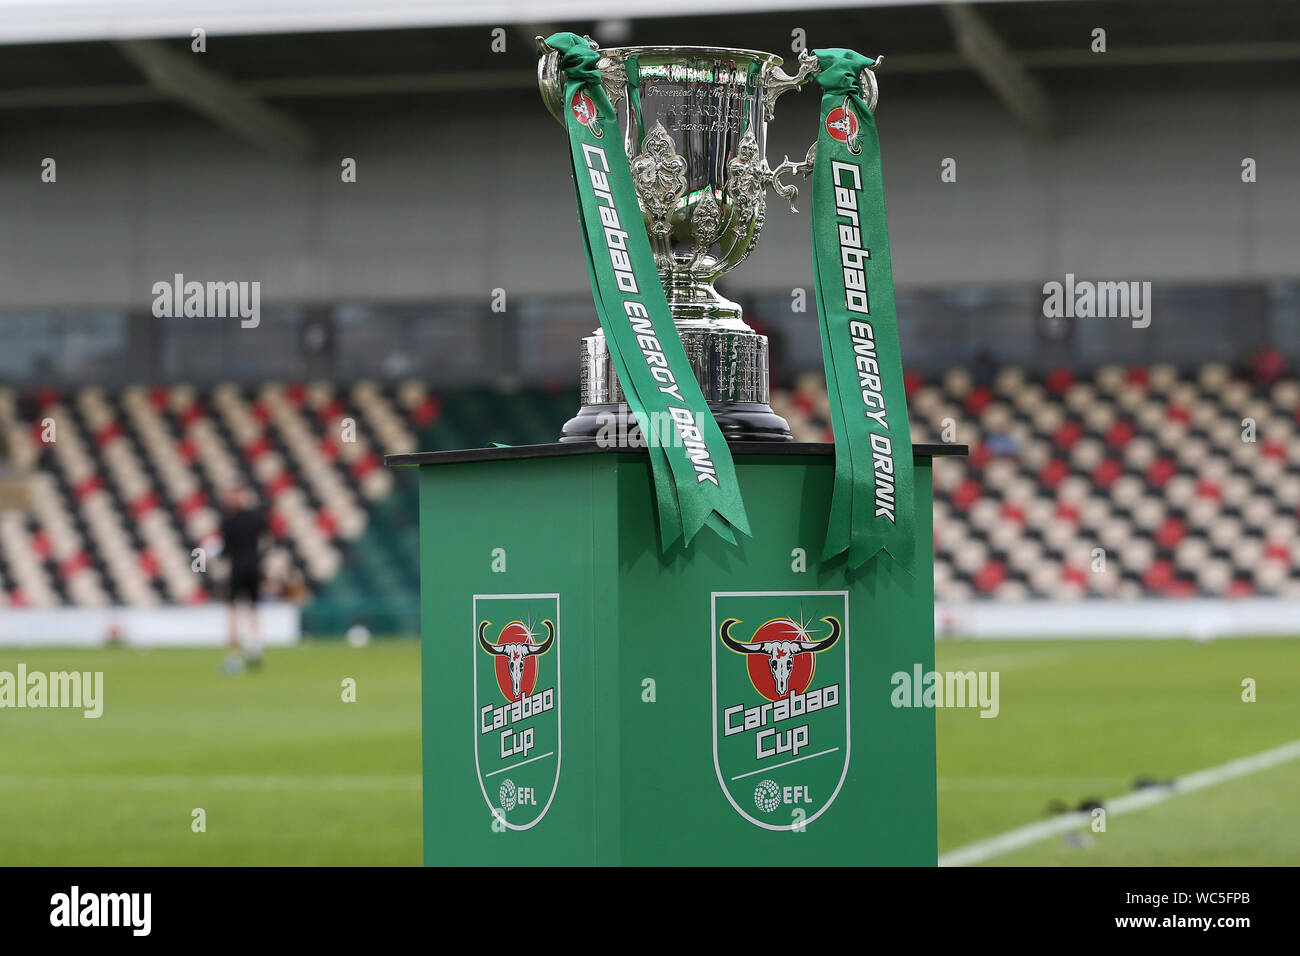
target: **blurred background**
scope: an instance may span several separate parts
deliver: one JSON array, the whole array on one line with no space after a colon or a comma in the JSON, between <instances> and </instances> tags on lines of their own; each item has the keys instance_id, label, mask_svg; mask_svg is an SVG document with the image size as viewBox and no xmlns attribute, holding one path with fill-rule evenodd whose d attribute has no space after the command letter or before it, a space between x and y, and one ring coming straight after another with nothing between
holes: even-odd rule
<instances>
[{"instance_id":1,"label":"blurred background","mask_svg":"<svg viewBox=\"0 0 1300 956\"><path fill-rule=\"evenodd\" d=\"M382 467L384 454L553 440L577 406L577 342L595 327L563 135L536 95L533 36L567 28L609 45L664 43L754 47L794 59L797 47L843 46L885 56L878 113L913 440L967 443L970 457L935 462L936 594L941 667L1003 671L1001 719L940 714L941 849L951 849L1058 811L1300 738L1300 663L1292 640L1300 627L1300 7L1290 0L931 3L538 0L518 3L0 1L0 641L3 658L116 671L131 730L107 748L81 723L22 714L28 733L0 744L0 795L25 823L8 843L12 860L142 862L418 862L418 645L377 641L361 660L344 641L419 633L415 475ZM1240 784L1237 803L1186 795L1128 843L1079 833L995 862L1300 862L1292 807L1300 776L1286 767ZM811 282L806 216L772 203L756 253L720 283L773 342L773 404L804 441L831 440ZM224 491L252 487L273 533L264 628L298 669L269 666L261 689L221 684L203 651L149 654L149 647L219 644L225 633L221 562L195 574L194 553L215 541ZM248 824L205 858L139 837L190 787L216 788ZM154 316L154 283L184 280L260 282L261 321ZM1150 282L1149 321L1045 315L1045 282ZM363 733L303 690L307 674L336 689L338 668L370 668L384 695ZM817 128L815 96L786 96L770 129L769 158L802 157ZM392 810L368 835L348 824L360 794ZM286 791L315 809L258 829ZM1271 691L1245 706L1240 681L1268 675ZM100 824L70 837L66 821L93 804ZM69 766L67 746L84 747L85 765ZM236 755L264 747L255 768Z\"/></svg>"}]
</instances>

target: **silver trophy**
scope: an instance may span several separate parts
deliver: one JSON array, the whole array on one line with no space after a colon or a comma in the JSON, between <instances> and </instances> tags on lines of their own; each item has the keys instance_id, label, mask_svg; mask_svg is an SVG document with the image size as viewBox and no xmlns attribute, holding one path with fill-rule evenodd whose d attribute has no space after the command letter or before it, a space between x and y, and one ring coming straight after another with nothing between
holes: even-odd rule
<instances>
[{"instance_id":1,"label":"silver trophy","mask_svg":"<svg viewBox=\"0 0 1300 956\"><path fill-rule=\"evenodd\" d=\"M602 56L599 65L603 85L617 115L645 223L672 316L698 381L724 435L730 441L790 441L789 424L769 407L768 342L745 323L740 306L717 292L715 280L741 263L755 247L766 217L766 191L769 186L793 206L798 188L779 177L812 172L815 144L803 162L783 161L773 170L765 160L766 132L778 96L803 84L819 68L816 57L803 52L795 75L784 73L780 56L748 50L682 46L647 46L598 49ZM581 342L581 412L564 426L561 441L591 440L614 417L628 414L602 330L598 330ZM557 54L539 38L538 82L545 107L564 124L564 77ZM629 83L629 64L637 82Z\"/></svg>"}]
</instances>

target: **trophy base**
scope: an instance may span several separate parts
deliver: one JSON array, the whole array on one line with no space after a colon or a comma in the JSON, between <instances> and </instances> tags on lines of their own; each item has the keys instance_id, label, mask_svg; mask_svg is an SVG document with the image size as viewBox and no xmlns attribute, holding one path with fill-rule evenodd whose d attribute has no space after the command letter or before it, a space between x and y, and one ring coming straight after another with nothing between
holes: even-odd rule
<instances>
[{"instance_id":1,"label":"trophy base","mask_svg":"<svg viewBox=\"0 0 1300 956\"><path fill-rule=\"evenodd\" d=\"M617 446L644 447L645 442L627 404L622 403L584 405L575 417L564 424L559 441L564 443L598 441ZM710 408L727 442L789 442L794 440L788 422L775 413L767 403L710 403Z\"/></svg>"},{"instance_id":2,"label":"trophy base","mask_svg":"<svg viewBox=\"0 0 1300 956\"><path fill-rule=\"evenodd\" d=\"M769 403L767 338L746 328L678 327L679 335L704 397L727 441L789 442L794 440L788 422L773 411ZM607 441L612 444L645 443L626 403L602 332L597 332L582 341L580 388L582 406L578 414L564 425L560 442Z\"/></svg>"}]
</instances>

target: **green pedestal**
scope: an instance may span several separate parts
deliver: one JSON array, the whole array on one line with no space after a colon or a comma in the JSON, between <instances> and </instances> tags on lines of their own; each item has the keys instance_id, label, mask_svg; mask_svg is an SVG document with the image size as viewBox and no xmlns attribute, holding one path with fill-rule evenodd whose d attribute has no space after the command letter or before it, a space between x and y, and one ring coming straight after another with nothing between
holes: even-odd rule
<instances>
[{"instance_id":1,"label":"green pedestal","mask_svg":"<svg viewBox=\"0 0 1300 956\"><path fill-rule=\"evenodd\" d=\"M853 864L934 865L937 856L934 711L891 706L891 674L933 669L933 607L930 455L958 451L950 446L916 449L917 574L913 577L882 560L850 573L842 560L820 563L834 467L829 445L739 445L732 448L753 534L736 548L703 531L691 550L659 554L649 462L644 454L577 444L395 456L388 463L420 466L423 710L424 856L426 864Z\"/></svg>"}]
</instances>

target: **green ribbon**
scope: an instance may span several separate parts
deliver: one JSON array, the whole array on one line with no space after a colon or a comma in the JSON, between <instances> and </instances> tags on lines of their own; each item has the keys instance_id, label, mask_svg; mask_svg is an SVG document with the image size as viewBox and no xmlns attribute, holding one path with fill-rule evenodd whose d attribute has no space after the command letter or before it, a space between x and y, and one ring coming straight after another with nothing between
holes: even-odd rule
<instances>
[{"instance_id":1,"label":"green ribbon","mask_svg":"<svg viewBox=\"0 0 1300 956\"><path fill-rule=\"evenodd\" d=\"M863 96L860 75L875 61L848 49L813 50L821 67L815 78L822 89L821 120L812 185L811 234L817 302L836 453L834 485L823 561L848 551L848 566L856 569L882 550L911 573L915 558L912 451L902 370L877 129Z\"/></svg>"},{"instance_id":2,"label":"green ribbon","mask_svg":"<svg viewBox=\"0 0 1300 956\"><path fill-rule=\"evenodd\" d=\"M688 546L701 528L706 526L734 545L734 531L751 534L730 452L699 386L673 322L648 239L614 109L604 91L598 67L600 54L578 35L559 32L546 39L547 46L559 52L559 65L566 77L562 105L569 135L579 213L595 305L621 387L648 444L658 503L661 549L666 550L680 537ZM666 442L660 440L666 430L672 438Z\"/></svg>"}]
</instances>

